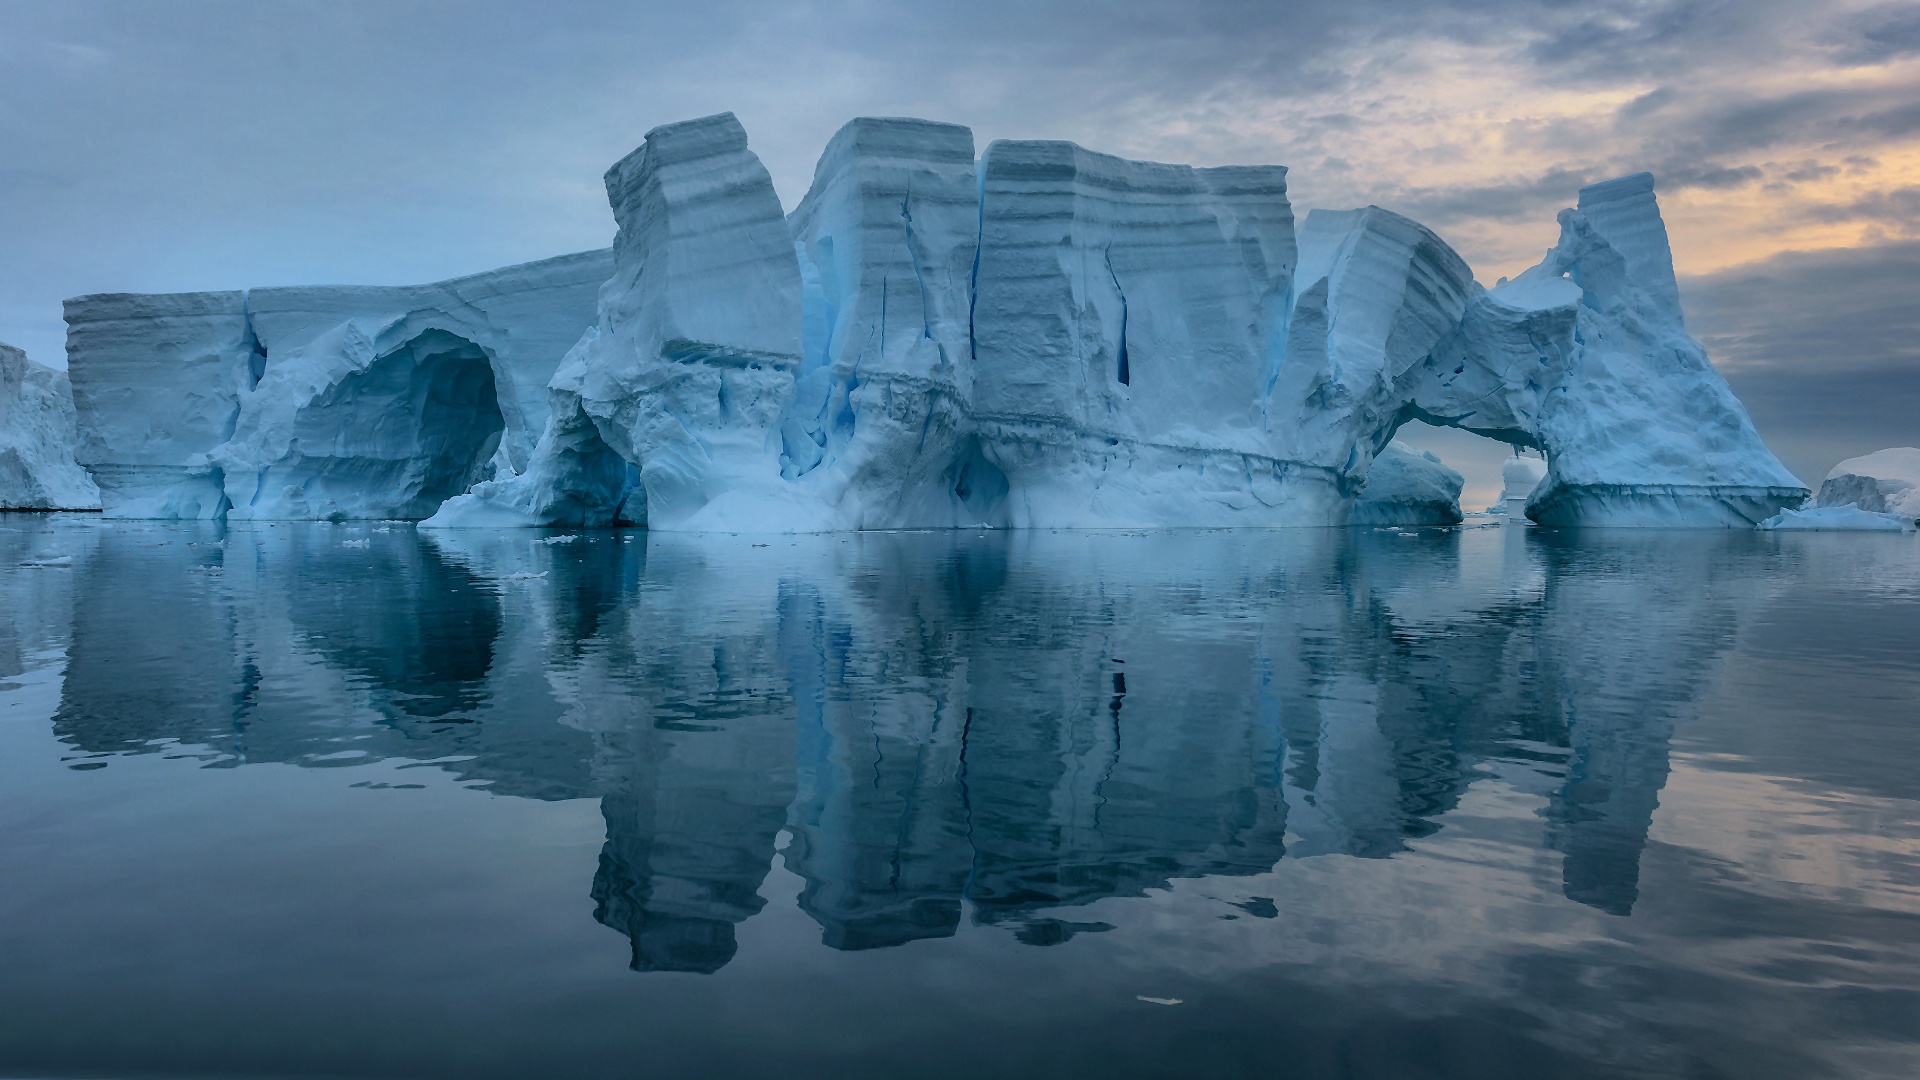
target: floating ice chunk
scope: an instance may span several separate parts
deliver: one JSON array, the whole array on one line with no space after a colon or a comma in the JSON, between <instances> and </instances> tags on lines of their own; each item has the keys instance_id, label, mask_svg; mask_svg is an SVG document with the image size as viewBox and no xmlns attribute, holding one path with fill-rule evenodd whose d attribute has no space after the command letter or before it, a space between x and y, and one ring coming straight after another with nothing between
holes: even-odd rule
<instances>
[{"instance_id":1,"label":"floating ice chunk","mask_svg":"<svg viewBox=\"0 0 1920 1080\"><path fill-rule=\"evenodd\" d=\"M75 460L76 420L68 374L31 361L21 350L0 343L0 510L37 509L98 509L100 502L97 486Z\"/></svg>"},{"instance_id":2,"label":"floating ice chunk","mask_svg":"<svg viewBox=\"0 0 1920 1080\"><path fill-rule=\"evenodd\" d=\"M1901 447L1886 449L1840 462L1825 478L1815 498L1818 507L1852 506L1866 511L1898 515L1909 519L1920 518L1920 448Z\"/></svg>"},{"instance_id":3,"label":"floating ice chunk","mask_svg":"<svg viewBox=\"0 0 1920 1080\"><path fill-rule=\"evenodd\" d=\"M1464 485L1463 476L1430 454L1395 440L1374 457L1364 488L1355 502L1350 521L1356 525L1427 526L1458 525L1464 520L1458 500Z\"/></svg>"},{"instance_id":4,"label":"floating ice chunk","mask_svg":"<svg viewBox=\"0 0 1920 1080\"><path fill-rule=\"evenodd\" d=\"M1915 532L1915 522L1911 517L1895 514L1871 512L1849 505L1834 505L1801 510L1786 510L1759 523L1758 527L1764 530Z\"/></svg>"}]
</instances>

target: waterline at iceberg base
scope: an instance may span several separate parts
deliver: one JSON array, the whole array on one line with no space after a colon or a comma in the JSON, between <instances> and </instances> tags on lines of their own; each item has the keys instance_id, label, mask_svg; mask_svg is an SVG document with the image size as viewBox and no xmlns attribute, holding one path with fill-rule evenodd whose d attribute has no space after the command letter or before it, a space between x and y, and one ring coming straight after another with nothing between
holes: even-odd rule
<instances>
[{"instance_id":1,"label":"waterline at iceberg base","mask_svg":"<svg viewBox=\"0 0 1920 1080\"><path fill-rule=\"evenodd\" d=\"M604 178L618 231L612 248L415 288L316 288L163 296L97 295L68 302L69 358L80 430L78 449L110 518L421 519L430 527L645 525L656 531L802 532L893 528L1324 526L1385 518L1415 525L1458 520L1458 505L1366 491L1377 459L1408 420L1458 427L1543 452L1549 468L1526 508L1541 524L1746 527L1806 500L1684 326L1665 227L1646 173L1583 188L1540 265L1489 290L1431 229L1379 207L1293 215L1283 166L1203 168L1129 161L1055 141L996 141L977 156L968 128L919 120L856 118L829 142L808 193L789 216L733 115L658 127Z\"/></svg>"}]
</instances>

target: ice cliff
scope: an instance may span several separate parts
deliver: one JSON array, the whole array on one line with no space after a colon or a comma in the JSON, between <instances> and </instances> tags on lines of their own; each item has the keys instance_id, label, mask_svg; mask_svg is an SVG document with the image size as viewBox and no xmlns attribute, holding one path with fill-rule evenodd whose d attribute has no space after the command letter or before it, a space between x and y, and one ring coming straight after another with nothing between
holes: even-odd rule
<instances>
[{"instance_id":1,"label":"ice cliff","mask_svg":"<svg viewBox=\"0 0 1920 1080\"><path fill-rule=\"evenodd\" d=\"M1449 424L1543 451L1550 468L1526 512L1547 524L1746 526L1804 498L1684 327L1664 228L1646 175L1584 188L1545 261L1512 282L1484 290L1459 255L1427 227L1377 207L1294 216L1281 166L1200 169L1120 159L1063 142L999 141L977 156L967 128L918 120L857 118L831 139L806 195L788 216L737 120L728 114L659 127L604 177L618 232L612 249L415 289L307 289L156 297L92 296L69 302L70 358L82 420L81 460L99 477L109 515L428 518L431 526L646 524L661 531L786 531L928 527L1336 526L1382 514L1457 518L1457 483L1387 448L1407 419Z\"/></svg>"},{"instance_id":2,"label":"ice cliff","mask_svg":"<svg viewBox=\"0 0 1920 1080\"><path fill-rule=\"evenodd\" d=\"M101 497L92 479L74 461L75 411L67 374L31 361L22 350L0 343L0 510L98 509Z\"/></svg>"}]
</instances>

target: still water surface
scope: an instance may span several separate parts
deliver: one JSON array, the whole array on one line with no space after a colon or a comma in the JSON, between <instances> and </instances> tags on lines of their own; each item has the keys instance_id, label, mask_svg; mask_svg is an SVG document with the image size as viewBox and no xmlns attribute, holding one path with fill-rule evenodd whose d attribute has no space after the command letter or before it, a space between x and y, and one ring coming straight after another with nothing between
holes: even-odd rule
<instances>
[{"instance_id":1,"label":"still water surface","mask_svg":"<svg viewBox=\"0 0 1920 1080\"><path fill-rule=\"evenodd\" d=\"M876 534L795 538L417 533L403 526L190 527L0 514L0 1075L1470 1077L1920 1075L1920 545L1908 536L1562 533L1542 530Z\"/></svg>"}]
</instances>

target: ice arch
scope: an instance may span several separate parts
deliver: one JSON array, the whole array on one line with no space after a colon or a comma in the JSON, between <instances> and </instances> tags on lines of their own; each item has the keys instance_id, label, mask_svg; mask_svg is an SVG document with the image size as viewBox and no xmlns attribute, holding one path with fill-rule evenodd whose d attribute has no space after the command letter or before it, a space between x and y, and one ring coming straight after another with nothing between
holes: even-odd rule
<instances>
[{"instance_id":1,"label":"ice arch","mask_svg":"<svg viewBox=\"0 0 1920 1080\"><path fill-rule=\"evenodd\" d=\"M243 402L233 438L213 456L223 471L232 517L242 519L425 519L448 499L491 475L504 426L491 357L479 344L446 330L428 327L390 348L380 349L349 322L322 344L324 353L340 360L325 371L303 363L269 370L254 394ZM274 386L276 380L303 386Z\"/></svg>"}]
</instances>

